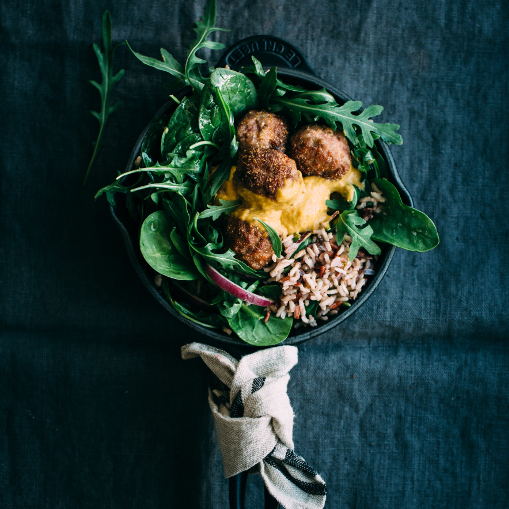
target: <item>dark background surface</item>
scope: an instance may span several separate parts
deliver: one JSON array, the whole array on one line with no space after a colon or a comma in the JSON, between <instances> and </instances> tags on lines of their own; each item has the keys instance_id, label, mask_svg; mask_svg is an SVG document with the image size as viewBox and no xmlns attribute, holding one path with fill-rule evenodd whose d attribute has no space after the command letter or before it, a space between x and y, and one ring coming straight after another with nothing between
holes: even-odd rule
<instances>
[{"instance_id":1,"label":"dark background surface","mask_svg":"<svg viewBox=\"0 0 509 509\"><path fill-rule=\"evenodd\" d=\"M509 508L509 346L507 252L509 245L507 216L508 158L509 3L502 1L301 1L271 2L242 0L218 4L218 26L232 28L216 38L227 45L255 33L281 36L301 49L318 75L365 104L384 104L383 121L400 123L405 145L392 149L401 176L419 208L434 218L441 236L441 246L425 255L398 251L380 287L359 312L332 331L299 347L300 362L293 370L288 392L295 409L295 449L323 474L329 489L327 508ZM138 52L156 57L161 45L182 61L193 37L190 27L203 11L204 2L32 1L20 3L4 2L0 8L0 89L2 120L0 127L0 508L190 507L227 508L227 490L206 397L207 371L200 361L181 361L180 345L201 338L160 309L137 279L103 199L94 204L93 194L122 171L139 132L166 98L167 75L141 64L123 47L117 53L115 69L127 69L113 96L124 105L108 122L105 144L86 188L81 185L98 127L88 111L99 107L98 93L86 80L101 79L91 44L101 40L101 15L106 8L112 12L114 42L127 39ZM249 479L248 509L262 507L260 479Z\"/></svg>"}]
</instances>

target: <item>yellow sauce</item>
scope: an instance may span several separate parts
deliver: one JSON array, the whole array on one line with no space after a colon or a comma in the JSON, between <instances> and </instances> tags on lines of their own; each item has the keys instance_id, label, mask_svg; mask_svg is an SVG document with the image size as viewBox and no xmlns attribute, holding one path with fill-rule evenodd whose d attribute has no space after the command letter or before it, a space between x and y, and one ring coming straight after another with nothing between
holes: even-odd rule
<instances>
[{"instance_id":1,"label":"yellow sauce","mask_svg":"<svg viewBox=\"0 0 509 509\"><path fill-rule=\"evenodd\" d=\"M360 171L352 167L348 173L340 180L331 180L315 176L305 177L299 176L298 180L288 179L285 185L277 191L276 201L266 197L258 195L238 185L232 180L236 167L231 168L229 180L225 182L216 195L216 200L243 200L243 203L231 214L252 224L259 224L255 219L259 219L270 225L282 236L297 233L301 233L315 229L322 223L327 223L330 217L327 212L326 200L330 199L331 193L336 192L342 195L346 200L351 201L354 196L354 185L362 189L364 186L360 179L361 175Z\"/></svg>"}]
</instances>

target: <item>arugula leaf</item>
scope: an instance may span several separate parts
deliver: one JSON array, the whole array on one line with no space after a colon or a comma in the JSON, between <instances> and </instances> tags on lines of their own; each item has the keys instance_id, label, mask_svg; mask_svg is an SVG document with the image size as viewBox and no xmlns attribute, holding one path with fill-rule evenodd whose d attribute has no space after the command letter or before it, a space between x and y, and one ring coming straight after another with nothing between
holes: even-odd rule
<instances>
[{"instance_id":1,"label":"arugula leaf","mask_svg":"<svg viewBox=\"0 0 509 509\"><path fill-rule=\"evenodd\" d=\"M223 302L222 300L218 306L219 310L222 316L229 320L233 318L240 310L244 300L235 297L223 291L224 297ZM244 281L242 281L238 275L233 274L228 276L230 280L237 284L243 288L250 292L254 292L258 285L260 281L256 281L250 285Z\"/></svg>"},{"instance_id":2,"label":"arugula leaf","mask_svg":"<svg viewBox=\"0 0 509 509\"><path fill-rule=\"evenodd\" d=\"M310 245L312 241L312 237L311 234L307 234L309 235L300 243L296 249L292 254L290 257L291 259L295 257L296 254L300 251L304 249L309 245Z\"/></svg>"},{"instance_id":3,"label":"arugula leaf","mask_svg":"<svg viewBox=\"0 0 509 509\"><path fill-rule=\"evenodd\" d=\"M135 183L130 186L125 186L116 181L109 185L104 187L97 192L94 198L95 200L103 194L105 194L108 202L113 207L117 206L115 199L115 195L118 193L125 194L126 196L126 205L132 218L135 219L137 218L137 214L136 207L133 200L131 193L130 194L131 189L138 185L142 179L142 176Z\"/></svg>"},{"instance_id":4,"label":"arugula leaf","mask_svg":"<svg viewBox=\"0 0 509 509\"><path fill-rule=\"evenodd\" d=\"M214 70L210 77L210 83L219 90L225 102L235 118L236 118L248 111L257 107L258 101L257 92L253 83L248 77L241 73L227 69L219 68Z\"/></svg>"},{"instance_id":5,"label":"arugula leaf","mask_svg":"<svg viewBox=\"0 0 509 509\"><path fill-rule=\"evenodd\" d=\"M169 221L165 211L159 210L149 215L142 224L140 235L140 250L146 262L157 272L171 278L179 280L193 280L199 277L198 272L194 266L182 256L171 241L172 226Z\"/></svg>"},{"instance_id":6,"label":"arugula leaf","mask_svg":"<svg viewBox=\"0 0 509 509\"><path fill-rule=\"evenodd\" d=\"M183 176L188 175L196 179L196 175L200 173L201 169L199 164L190 164L187 166L179 166L172 163L160 165L157 161L154 166L143 168L139 168L125 173L118 176L116 180L123 178L124 176L136 173L142 173L149 172L155 175L163 175L170 174L178 178L183 178Z\"/></svg>"},{"instance_id":7,"label":"arugula leaf","mask_svg":"<svg viewBox=\"0 0 509 509\"><path fill-rule=\"evenodd\" d=\"M252 73L259 77L259 78L263 78L265 76L265 72L262 65L260 61L253 56L251 56L252 62L253 60L253 65L251 66L244 66L242 67L242 71L244 74L248 73Z\"/></svg>"},{"instance_id":8,"label":"arugula leaf","mask_svg":"<svg viewBox=\"0 0 509 509\"><path fill-rule=\"evenodd\" d=\"M242 202L241 200L230 201L219 199L221 205L216 206L214 205L207 205L207 210L200 213L198 219L203 219L208 217L212 217L212 221L216 221L222 213L229 214L235 210Z\"/></svg>"},{"instance_id":9,"label":"arugula leaf","mask_svg":"<svg viewBox=\"0 0 509 509\"><path fill-rule=\"evenodd\" d=\"M199 91L203 88L205 80L201 74L198 66L206 61L196 56L196 52L203 48L216 50L225 48L223 44L207 40L207 37L216 31L226 31L226 29L215 28L216 12L216 0L209 0L205 8L203 16L196 24L194 31L198 34L197 38L192 44L186 60L185 66L183 66L169 53L165 49L161 48L162 61L149 57L144 56L136 52L128 45L129 48L138 59L145 64L168 73L174 77L167 87L172 88L182 87L188 85Z\"/></svg>"},{"instance_id":10,"label":"arugula leaf","mask_svg":"<svg viewBox=\"0 0 509 509\"><path fill-rule=\"evenodd\" d=\"M383 179L374 179L373 183L379 188L386 200L382 205L382 212L375 215L369 222L373 230L372 238L410 251L423 252L433 249L439 244L439 237L433 221L424 213L403 204L400 196L394 185Z\"/></svg>"},{"instance_id":11,"label":"arugula leaf","mask_svg":"<svg viewBox=\"0 0 509 509\"><path fill-rule=\"evenodd\" d=\"M354 126L359 128L368 146L372 147L374 143L372 133L379 135L386 143L402 144L402 138L396 131L400 125L392 124L377 124L370 121L370 118L380 114L384 107L374 105L370 106L357 115L352 114L362 108L362 103L358 101L348 101L342 107L335 103L328 102L324 104L312 104L308 95L302 98L296 97L284 97L274 98L274 104L287 108L292 116L296 125L301 119L301 115L304 114L312 118L323 118L332 129L338 129L338 123L342 126L346 136L355 146L357 143L357 135L355 131Z\"/></svg>"},{"instance_id":12,"label":"arugula leaf","mask_svg":"<svg viewBox=\"0 0 509 509\"><path fill-rule=\"evenodd\" d=\"M187 307L173 299L170 292L168 283L166 279L163 279L161 287L165 296L179 314L192 321L208 328L220 328L227 325L227 321L221 316L217 314L210 314L202 311L196 312L191 311Z\"/></svg>"},{"instance_id":13,"label":"arugula leaf","mask_svg":"<svg viewBox=\"0 0 509 509\"><path fill-rule=\"evenodd\" d=\"M370 174L371 177L374 174L374 178L387 177L388 172L385 161L378 151L375 143L372 147L368 147L364 140L363 134L359 134L357 138L357 144L352 148L351 153L353 166L361 171L366 175ZM374 140L379 139L379 136L375 133L371 133Z\"/></svg>"},{"instance_id":14,"label":"arugula leaf","mask_svg":"<svg viewBox=\"0 0 509 509\"><path fill-rule=\"evenodd\" d=\"M296 98L303 99L307 98L317 103L336 103L335 98L324 88L317 90L310 90L304 91L293 97Z\"/></svg>"},{"instance_id":15,"label":"arugula leaf","mask_svg":"<svg viewBox=\"0 0 509 509\"><path fill-rule=\"evenodd\" d=\"M184 194L189 194L192 190L193 185L191 181L187 181L183 183L173 183L169 182L157 183L152 183L132 189L131 192L137 192L141 190L148 189L157 189L163 191L170 191L179 193Z\"/></svg>"},{"instance_id":16,"label":"arugula leaf","mask_svg":"<svg viewBox=\"0 0 509 509\"><path fill-rule=\"evenodd\" d=\"M206 5L204 13L200 19L196 24L194 30L197 34L197 38L192 44L191 48L188 54L185 66L185 74L187 82L194 88L200 91L203 89L205 81L199 70L199 65L207 62L196 56L197 51L203 48L215 50L223 49L225 47L223 44L206 40L214 31L228 31L215 27L216 15L216 0L209 0Z\"/></svg>"},{"instance_id":17,"label":"arugula leaf","mask_svg":"<svg viewBox=\"0 0 509 509\"><path fill-rule=\"evenodd\" d=\"M204 247L199 247L194 244L191 245L192 249L203 257L206 261L230 270L237 270L242 273L260 278L264 278L269 277L265 274L261 274L248 266L239 260L235 258L235 253L229 249L223 253L215 253L216 245L208 242Z\"/></svg>"},{"instance_id":18,"label":"arugula leaf","mask_svg":"<svg viewBox=\"0 0 509 509\"><path fill-rule=\"evenodd\" d=\"M200 100L198 95L193 95L189 98L184 98L176 109L171 117L167 127L164 130L161 140L161 153L166 154L171 153L179 141L189 135L199 133L199 128L197 120Z\"/></svg>"},{"instance_id":19,"label":"arugula leaf","mask_svg":"<svg viewBox=\"0 0 509 509\"><path fill-rule=\"evenodd\" d=\"M179 86L183 87L188 84L182 65L177 62L172 55L163 48L160 49L163 61L158 60L153 58L144 56L136 52L132 49L126 40L127 45L131 51L142 63L160 70L170 73L174 78L172 81L172 88Z\"/></svg>"},{"instance_id":20,"label":"arugula leaf","mask_svg":"<svg viewBox=\"0 0 509 509\"><path fill-rule=\"evenodd\" d=\"M279 235L276 230L266 223L260 220L261 219L253 218L262 224L266 230L268 234L272 244L272 246L277 257L280 258L282 250L282 243Z\"/></svg>"},{"instance_id":21,"label":"arugula leaf","mask_svg":"<svg viewBox=\"0 0 509 509\"><path fill-rule=\"evenodd\" d=\"M159 154L159 148L156 143L156 140L160 139L166 122L164 117L154 119L154 120L151 124L142 142L140 153L143 161L146 167L153 166L157 161L157 157Z\"/></svg>"},{"instance_id":22,"label":"arugula leaf","mask_svg":"<svg viewBox=\"0 0 509 509\"><path fill-rule=\"evenodd\" d=\"M204 196L204 202L207 203L211 201L214 197L224 182L229 178L231 170L232 163L232 159L230 157L226 157L220 164L214 173L211 179L209 188L206 192Z\"/></svg>"},{"instance_id":23,"label":"arugula leaf","mask_svg":"<svg viewBox=\"0 0 509 509\"><path fill-rule=\"evenodd\" d=\"M326 200L326 206L332 209L340 211L347 210L351 210L355 209L360 198L361 191L358 187L354 186L354 196L351 202L344 199Z\"/></svg>"},{"instance_id":24,"label":"arugula leaf","mask_svg":"<svg viewBox=\"0 0 509 509\"><path fill-rule=\"evenodd\" d=\"M294 85L287 84L278 79L277 84L278 88L282 89L286 91L299 92L308 92L308 90L302 87Z\"/></svg>"},{"instance_id":25,"label":"arugula leaf","mask_svg":"<svg viewBox=\"0 0 509 509\"><path fill-rule=\"evenodd\" d=\"M352 238L352 242L350 246L349 257L350 261L353 261L357 255L359 248L361 247L365 248L368 252L370 254L376 255L381 253L381 248L370 239L373 233L373 228L369 225L361 229L357 226L365 225L366 221L360 216L356 210L345 210L339 217L337 225L337 239L338 245L341 245L345 232Z\"/></svg>"},{"instance_id":26,"label":"arugula leaf","mask_svg":"<svg viewBox=\"0 0 509 509\"><path fill-rule=\"evenodd\" d=\"M119 45L112 47L111 34L111 16L109 11L105 11L102 18L102 29L104 53L102 53L98 45L94 43L93 48L97 57L102 76L102 83L100 84L92 80L88 82L98 89L101 97L101 109L99 113L95 111L90 112L99 122L100 127L97 139L93 144L94 148L82 185L85 185L89 177L90 172L99 150L102 146L104 129L109 116L115 112L119 107L121 103L118 103L113 106L109 106L110 98L113 87L123 76L125 72L122 68L117 74L113 75L113 60L114 54Z\"/></svg>"},{"instance_id":27,"label":"arugula leaf","mask_svg":"<svg viewBox=\"0 0 509 509\"><path fill-rule=\"evenodd\" d=\"M267 108L270 100L275 91L277 84L277 73L276 66L267 72L261 79L259 90L259 98L260 104L262 108Z\"/></svg>"},{"instance_id":28,"label":"arugula leaf","mask_svg":"<svg viewBox=\"0 0 509 509\"><path fill-rule=\"evenodd\" d=\"M268 278L267 274L262 272L256 271L234 257L235 253L230 249L225 252L215 252L223 247L221 243L208 242L198 229L198 220L199 214L196 213L188 229L188 241L192 250L196 253L202 256L205 261L214 265L218 265L229 270L236 270L241 273L261 278ZM193 237L193 233L198 239L198 241L205 245L202 247L197 245Z\"/></svg>"}]
</instances>

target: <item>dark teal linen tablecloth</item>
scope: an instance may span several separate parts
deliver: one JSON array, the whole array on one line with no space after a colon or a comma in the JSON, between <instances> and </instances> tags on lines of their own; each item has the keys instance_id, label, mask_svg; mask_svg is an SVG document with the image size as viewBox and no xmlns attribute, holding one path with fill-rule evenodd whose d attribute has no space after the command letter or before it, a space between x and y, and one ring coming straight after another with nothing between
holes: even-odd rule
<instances>
[{"instance_id":1,"label":"dark teal linen tablecloth","mask_svg":"<svg viewBox=\"0 0 509 509\"><path fill-rule=\"evenodd\" d=\"M373 296L353 317L330 332L301 346L299 364L292 370L289 393L295 412L295 448L325 477L329 492L326 507L341 509L429 508L488 509L509 508L509 370L508 269L508 161L509 3L502 1L305 1L262 2L219 2L218 25L232 30L217 37L227 45L255 33L281 36L301 49L318 75L365 104L383 104L382 121L400 124L404 145L391 149L401 175L419 208L434 218L441 237L440 247L424 255L398 251L387 275ZM89 110L98 108L98 93L86 81L100 78L91 43L100 41L102 12L111 9L114 41L128 40L138 52L156 57L161 46L182 60L194 34L189 28L200 15L205 2L31 1L3 3L0 10L0 90L2 118L0 136L0 508L227 508L227 487L206 400L208 375L202 363L180 361L180 345L203 338L174 320L152 300L136 276L103 199L94 204L93 194L123 170L137 135L166 98L167 75L140 64L125 47L118 50L115 67L127 69L113 96L124 103L107 125L105 144L87 187L81 186L97 128ZM249 479L247 508L261 508L262 487L259 479Z\"/></svg>"}]
</instances>

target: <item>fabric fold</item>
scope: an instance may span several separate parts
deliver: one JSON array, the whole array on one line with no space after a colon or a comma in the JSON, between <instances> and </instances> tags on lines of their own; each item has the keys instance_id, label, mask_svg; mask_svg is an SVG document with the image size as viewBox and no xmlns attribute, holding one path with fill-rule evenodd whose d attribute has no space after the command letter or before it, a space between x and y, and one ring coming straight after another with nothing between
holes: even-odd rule
<instances>
[{"instance_id":1,"label":"fabric fold","mask_svg":"<svg viewBox=\"0 0 509 509\"><path fill-rule=\"evenodd\" d=\"M209 391L209 403L215 422L217 437L223 460L223 465L226 479L246 470L259 471L269 492L286 509L322 509L325 503L326 485L321 476L293 451L293 424L294 416L287 392L289 372L298 361L298 348L288 345L261 350L243 357L238 361L222 350L200 343L192 343L182 347L182 359L188 359L200 356L215 375Z\"/></svg>"}]
</instances>

